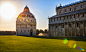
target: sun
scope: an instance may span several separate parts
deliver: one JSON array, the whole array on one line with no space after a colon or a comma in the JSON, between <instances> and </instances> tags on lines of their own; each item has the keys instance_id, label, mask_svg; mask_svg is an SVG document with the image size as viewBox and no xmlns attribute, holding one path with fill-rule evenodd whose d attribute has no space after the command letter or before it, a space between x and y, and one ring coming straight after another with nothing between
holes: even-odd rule
<instances>
[{"instance_id":1,"label":"sun","mask_svg":"<svg viewBox=\"0 0 86 52\"><path fill-rule=\"evenodd\" d=\"M1 5L0 9L0 13L3 18L8 20L13 18L15 16L16 12L15 8L12 4L8 3L5 3Z\"/></svg>"}]
</instances>

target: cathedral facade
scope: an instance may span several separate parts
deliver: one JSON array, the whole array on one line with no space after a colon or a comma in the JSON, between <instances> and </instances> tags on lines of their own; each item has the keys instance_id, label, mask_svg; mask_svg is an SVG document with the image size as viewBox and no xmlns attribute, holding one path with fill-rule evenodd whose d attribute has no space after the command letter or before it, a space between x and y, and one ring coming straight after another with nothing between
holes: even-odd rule
<instances>
[{"instance_id":1,"label":"cathedral facade","mask_svg":"<svg viewBox=\"0 0 86 52\"><path fill-rule=\"evenodd\" d=\"M16 23L16 35L21 36L36 36L36 20L34 16L30 11L28 7L26 6L23 11L22 14L21 12L17 18Z\"/></svg>"},{"instance_id":2,"label":"cathedral facade","mask_svg":"<svg viewBox=\"0 0 86 52\"><path fill-rule=\"evenodd\" d=\"M80 37L78 36L82 37L80 36L85 37L86 37L86 0L80 0L82 1L78 1L64 6L59 5L61 6L57 7L56 8L56 15L53 16L48 18L49 20L49 36L62 37L66 37L64 36L69 37Z\"/></svg>"}]
</instances>

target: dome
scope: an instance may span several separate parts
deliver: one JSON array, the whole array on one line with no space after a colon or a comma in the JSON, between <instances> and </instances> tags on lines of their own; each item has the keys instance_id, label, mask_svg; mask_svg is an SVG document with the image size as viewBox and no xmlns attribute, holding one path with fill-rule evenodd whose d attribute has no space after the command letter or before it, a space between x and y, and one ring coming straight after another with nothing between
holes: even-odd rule
<instances>
[{"instance_id":1,"label":"dome","mask_svg":"<svg viewBox=\"0 0 86 52\"><path fill-rule=\"evenodd\" d=\"M26 6L23 11L23 12L19 14L19 16L24 17L30 17L34 18L34 15L30 12L28 7Z\"/></svg>"}]
</instances>

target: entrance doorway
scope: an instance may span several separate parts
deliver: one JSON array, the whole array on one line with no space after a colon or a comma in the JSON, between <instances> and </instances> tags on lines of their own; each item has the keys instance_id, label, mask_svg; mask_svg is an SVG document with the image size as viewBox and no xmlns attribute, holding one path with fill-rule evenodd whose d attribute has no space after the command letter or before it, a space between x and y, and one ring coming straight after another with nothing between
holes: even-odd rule
<instances>
[{"instance_id":1,"label":"entrance doorway","mask_svg":"<svg viewBox=\"0 0 86 52\"><path fill-rule=\"evenodd\" d=\"M30 36L34 35L33 34L33 29L30 29Z\"/></svg>"}]
</instances>

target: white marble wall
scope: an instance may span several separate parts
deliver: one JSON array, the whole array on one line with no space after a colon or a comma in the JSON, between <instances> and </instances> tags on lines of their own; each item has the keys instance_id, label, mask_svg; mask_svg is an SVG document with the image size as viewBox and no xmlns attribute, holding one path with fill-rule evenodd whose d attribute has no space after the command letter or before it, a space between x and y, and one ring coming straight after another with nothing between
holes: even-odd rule
<instances>
[{"instance_id":1,"label":"white marble wall","mask_svg":"<svg viewBox=\"0 0 86 52\"><path fill-rule=\"evenodd\" d=\"M16 34L18 35L22 35L20 36L24 35L27 36L25 35L30 36L30 30L33 29L32 36L36 36L36 19L31 17L24 17L24 21L23 18L21 22L21 20L17 19L16 24ZM34 25L30 23L33 22L34 22ZM19 18L21 19L23 17ZM26 21L29 20L29 22ZM32 25L32 26L31 27L31 25Z\"/></svg>"}]
</instances>

